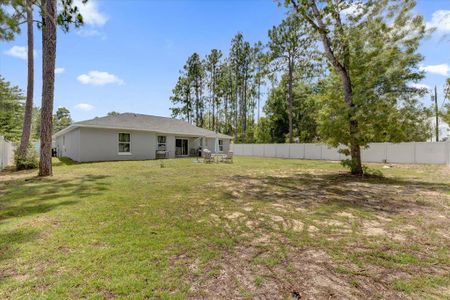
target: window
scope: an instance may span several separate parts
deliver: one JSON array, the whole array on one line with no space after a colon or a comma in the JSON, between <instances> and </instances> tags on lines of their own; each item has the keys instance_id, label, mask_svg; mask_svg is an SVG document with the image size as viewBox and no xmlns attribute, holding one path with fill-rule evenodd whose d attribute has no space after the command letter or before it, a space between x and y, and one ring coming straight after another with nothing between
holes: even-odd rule
<instances>
[{"instance_id":1,"label":"window","mask_svg":"<svg viewBox=\"0 0 450 300\"><path fill-rule=\"evenodd\" d=\"M178 138L175 141L175 155L178 156L187 156L188 154L188 139Z\"/></svg>"},{"instance_id":2,"label":"window","mask_svg":"<svg viewBox=\"0 0 450 300\"><path fill-rule=\"evenodd\" d=\"M218 142L219 148L219 152L223 152L223 140L220 140L219 138Z\"/></svg>"},{"instance_id":3,"label":"window","mask_svg":"<svg viewBox=\"0 0 450 300\"><path fill-rule=\"evenodd\" d=\"M131 135L128 133L119 133L119 153L131 153Z\"/></svg>"},{"instance_id":4,"label":"window","mask_svg":"<svg viewBox=\"0 0 450 300\"><path fill-rule=\"evenodd\" d=\"M166 136L158 136L158 146L157 150L162 151L166 151Z\"/></svg>"}]
</instances>

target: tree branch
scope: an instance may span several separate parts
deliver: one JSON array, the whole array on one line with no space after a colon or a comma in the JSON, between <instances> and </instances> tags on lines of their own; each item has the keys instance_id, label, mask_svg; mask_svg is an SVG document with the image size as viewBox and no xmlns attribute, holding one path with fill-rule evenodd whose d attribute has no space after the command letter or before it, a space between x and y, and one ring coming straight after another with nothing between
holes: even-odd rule
<instances>
[{"instance_id":1,"label":"tree branch","mask_svg":"<svg viewBox=\"0 0 450 300\"><path fill-rule=\"evenodd\" d=\"M32 22L39 24L41 24L42 26L42 21L38 20L33 20ZM23 21L17 24L19 25L19 26L24 24L28 22L27 21Z\"/></svg>"},{"instance_id":2,"label":"tree branch","mask_svg":"<svg viewBox=\"0 0 450 300\"><path fill-rule=\"evenodd\" d=\"M291 0L291 3L296 11L302 15L308 23L312 26L317 30L320 31L320 29L318 25L314 22L314 20L309 17L305 12L300 9L299 5L295 0Z\"/></svg>"}]
</instances>

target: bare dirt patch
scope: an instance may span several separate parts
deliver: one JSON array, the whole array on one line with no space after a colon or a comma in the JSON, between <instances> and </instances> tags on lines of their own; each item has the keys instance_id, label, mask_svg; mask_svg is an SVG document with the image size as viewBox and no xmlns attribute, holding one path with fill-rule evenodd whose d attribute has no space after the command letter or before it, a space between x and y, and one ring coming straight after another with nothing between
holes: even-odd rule
<instances>
[{"instance_id":1,"label":"bare dirt patch","mask_svg":"<svg viewBox=\"0 0 450 300\"><path fill-rule=\"evenodd\" d=\"M223 258L208 265L207 269L219 270L212 275L197 280L191 292L190 298L240 299L245 298L273 299L357 299L383 297L391 297L398 298L398 292L388 290L384 285L376 281L372 281L362 277L361 283L352 282L349 275L336 272L337 265L325 251L316 249L307 250L289 249L288 253L275 263L271 263L269 251L255 247L238 247ZM364 284L363 288L358 284Z\"/></svg>"},{"instance_id":2,"label":"bare dirt patch","mask_svg":"<svg viewBox=\"0 0 450 300\"><path fill-rule=\"evenodd\" d=\"M420 298L423 288L406 293L395 285L396 280L412 280L413 275L444 276L450 272L450 261L443 257L450 246L448 231L450 227L450 183L434 183L415 178L406 179L388 178L358 178L319 170L307 171L300 173L296 170L284 170L280 172L274 171L265 174L255 173L231 176L213 186L224 191L225 200L221 204L223 218L217 217L216 225L231 229L231 236L244 236L250 239L241 242L221 256L208 262L199 273L208 275L196 275L190 294L191 298L216 298L225 299L248 298L273 299L325 299ZM229 209L227 205L238 202L240 204Z\"/></svg>"}]
</instances>

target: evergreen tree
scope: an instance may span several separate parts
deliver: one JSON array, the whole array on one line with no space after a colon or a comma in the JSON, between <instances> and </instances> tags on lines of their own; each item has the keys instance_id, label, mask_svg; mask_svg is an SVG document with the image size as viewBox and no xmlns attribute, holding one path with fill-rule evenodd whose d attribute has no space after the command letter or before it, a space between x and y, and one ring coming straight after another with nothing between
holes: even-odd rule
<instances>
[{"instance_id":1,"label":"evergreen tree","mask_svg":"<svg viewBox=\"0 0 450 300\"><path fill-rule=\"evenodd\" d=\"M220 66L222 55L223 55L221 51L216 49L212 49L210 53L207 57L205 62L205 66L207 82L207 87L209 91L209 104L210 108L209 119L209 129L216 131L218 130L218 118L217 113L219 109L220 102L219 93L218 89L219 89L218 83L220 74Z\"/></svg>"},{"instance_id":2,"label":"evergreen tree","mask_svg":"<svg viewBox=\"0 0 450 300\"><path fill-rule=\"evenodd\" d=\"M292 121L295 135L298 142L308 143L316 141L319 139L317 131L317 124L316 120L318 109L313 90L314 86L299 80L296 80L292 89L293 106L292 114L293 118ZM266 116L265 121L267 122L263 126L269 127L272 134L271 141L277 143L283 143L287 142L291 143L289 131L290 127L288 114L289 110L287 109L289 104L286 100L289 90L288 86L289 76L285 74L277 87L273 88L270 92L269 97L264 108Z\"/></svg>"},{"instance_id":3,"label":"evergreen tree","mask_svg":"<svg viewBox=\"0 0 450 300\"><path fill-rule=\"evenodd\" d=\"M56 113L53 118L53 134L71 125L73 121L70 115L70 112L67 108L63 107L59 107Z\"/></svg>"},{"instance_id":4,"label":"evergreen tree","mask_svg":"<svg viewBox=\"0 0 450 300\"><path fill-rule=\"evenodd\" d=\"M280 25L273 27L268 33L270 40L268 44L270 51L270 58L275 72L285 72L287 75L287 104L289 132L289 143L293 143L293 112L294 108L293 103L293 87L295 79L294 74L304 77L308 76L312 67L311 60L312 62L312 40L307 30L306 23L299 19L298 15L292 14L282 21Z\"/></svg>"},{"instance_id":5,"label":"evergreen tree","mask_svg":"<svg viewBox=\"0 0 450 300\"><path fill-rule=\"evenodd\" d=\"M0 76L0 135L11 141L18 142L20 139L22 128L23 112L24 110L23 103L25 99L23 92L19 87L13 85Z\"/></svg>"}]
</instances>

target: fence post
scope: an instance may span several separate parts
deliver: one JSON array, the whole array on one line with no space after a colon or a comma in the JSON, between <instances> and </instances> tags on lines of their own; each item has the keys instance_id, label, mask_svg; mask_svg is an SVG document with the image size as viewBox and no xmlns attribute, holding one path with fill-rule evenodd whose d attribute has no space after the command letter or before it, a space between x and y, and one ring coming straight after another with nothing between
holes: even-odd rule
<instances>
[{"instance_id":1,"label":"fence post","mask_svg":"<svg viewBox=\"0 0 450 300\"><path fill-rule=\"evenodd\" d=\"M3 168L3 159L4 147L3 138L4 137L0 136L0 170L4 169Z\"/></svg>"},{"instance_id":2,"label":"fence post","mask_svg":"<svg viewBox=\"0 0 450 300\"><path fill-rule=\"evenodd\" d=\"M449 166L450 168L450 141L447 141L446 146L446 148L447 152L446 150L447 155L445 156L447 156L446 161L447 159L447 166Z\"/></svg>"},{"instance_id":3,"label":"fence post","mask_svg":"<svg viewBox=\"0 0 450 300\"><path fill-rule=\"evenodd\" d=\"M324 144L321 144L320 151L320 159L323 160L323 150Z\"/></svg>"},{"instance_id":4,"label":"fence post","mask_svg":"<svg viewBox=\"0 0 450 300\"><path fill-rule=\"evenodd\" d=\"M385 159L384 163L388 163L388 153L387 155L388 151L387 152L388 143L386 142L384 142L384 155Z\"/></svg>"}]
</instances>

